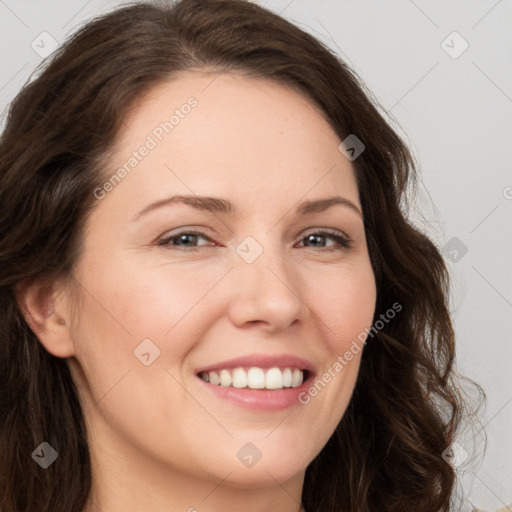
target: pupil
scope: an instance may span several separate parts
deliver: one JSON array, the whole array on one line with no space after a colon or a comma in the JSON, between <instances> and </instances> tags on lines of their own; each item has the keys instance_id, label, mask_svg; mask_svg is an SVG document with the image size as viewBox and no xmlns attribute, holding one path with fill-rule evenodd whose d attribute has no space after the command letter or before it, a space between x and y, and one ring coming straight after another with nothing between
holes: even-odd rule
<instances>
[{"instance_id":1,"label":"pupil","mask_svg":"<svg viewBox=\"0 0 512 512\"><path fill-rule=\"evenodd\" d=\"M183 241L186 243L188 238L189 239L195 237L196 237L196 235L190 234L183 234L178 237L178 240Z\"/></svg>"},{"instance_id":2,"label":"pupil","mask_svg":"<svg viewBox=\"0 0 512 512\"><path fill-rule=\"evenodd\" d=\"M309 239L314 241L314 245L317 245L316 241L317 243L319 239L319 238L323 238L319 235L309 235Z\"/></svg>"}]
</instances>

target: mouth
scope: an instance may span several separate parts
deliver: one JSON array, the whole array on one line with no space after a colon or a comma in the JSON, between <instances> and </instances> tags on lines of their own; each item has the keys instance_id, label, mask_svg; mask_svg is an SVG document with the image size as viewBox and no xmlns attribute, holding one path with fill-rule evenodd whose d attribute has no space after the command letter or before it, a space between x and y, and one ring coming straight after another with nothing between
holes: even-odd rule
<instances>
[{"instance_id":1,"label":"mouth","mask_svg":"<svg viewBox=\"0 0 512 512\"><path fill-rule=\"evenodd\" d=\"M264 368L255 366L249 367L240 366L235 368L223 368L218 370L202 371L197 374L202 380L214 386L229 387L240 389L265 390L280 390L288 388L296 388L302 385L304 381L309 380L310 374L308 370L295 367L278 367Z\"/></svg>"},{"instance_id":2,"label":"mouth","mask_svg":"<svg viewBox=\"0 0 512 512\"><path fill-rule=\"evenodd\" d=\"M313 365L306 360L292 355L273 356L260 354L254 354L222 362L198 369L194 372L198 381L206 393L232 405L260 411L275 411L303 404L298 398L310 387L315 375Z\"/></svg>"}]
</instances>

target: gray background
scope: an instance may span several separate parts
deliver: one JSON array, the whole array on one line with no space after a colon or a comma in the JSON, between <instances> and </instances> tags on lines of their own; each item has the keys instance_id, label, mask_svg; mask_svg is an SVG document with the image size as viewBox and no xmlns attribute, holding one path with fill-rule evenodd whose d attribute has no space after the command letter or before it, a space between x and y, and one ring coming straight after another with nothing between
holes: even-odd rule
<instances>
[{"instance_id":1,"label":"gray background","mask_svg":"<svg viewBox=\"0 0 512 512\"><path fill-rule=\"evenodd\" d=\"M279 12L319 38L341 55L362 77L385 109L398 123L395 127L412 148L420 164L421 178L416 207L411 213L416 224L427 231L446 254L452 277L452 308L458 342L458 370L481 383L488 396L487 408L481 420L489 439L484 459L458 468L464 495L462 510L482 509L491 512L512 504L512 455L511 318L512 298L510 225L512 202L512 14L512 1L456 1L396 0L390 1L276 0L257 2ZM6 108L54 41L60 42L88 18L111 9L122 2L91 0L46 1L0 0L0 113ZM471 437L460 441L460 445L470 451Z\"/></svg>"}]
</instances>

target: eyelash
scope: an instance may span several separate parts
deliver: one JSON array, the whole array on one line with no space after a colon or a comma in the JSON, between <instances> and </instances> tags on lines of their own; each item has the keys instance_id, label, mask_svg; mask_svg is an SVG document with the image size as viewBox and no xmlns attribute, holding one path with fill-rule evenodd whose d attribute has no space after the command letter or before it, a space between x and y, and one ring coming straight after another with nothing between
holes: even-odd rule
<instances>
[{"instance_id":1,"label":"eyelash","mask_svg":"<svg viewBox=\"0 0 512 512\"><path fill-rule=\"evenodd\" d=\"M331 252L351 249L353 244L350 239L336 231L326 229L320 230L309 233L299 241L302 241L311 236L324 236L333 240L339 245L334 247L326 248L319 248L326 252ZM189 230L184 230L170 236L162 238L157 241L157 245L179 250L186 252L197 252L201 247L192 247L174 246L168 242L170 242L184 235L191 235L200 236L211 242L210 238L206 234L199 231ZM202 246L205 247L212 247L210 246Z\"/></svg>"}]
</instances>

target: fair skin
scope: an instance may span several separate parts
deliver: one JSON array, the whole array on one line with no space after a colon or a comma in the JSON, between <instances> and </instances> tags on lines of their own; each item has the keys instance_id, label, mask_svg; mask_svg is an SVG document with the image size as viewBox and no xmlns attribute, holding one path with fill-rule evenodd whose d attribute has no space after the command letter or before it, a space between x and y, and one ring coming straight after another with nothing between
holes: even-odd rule
<instances>
[{"instance_id":1,"label":"fair skin","mask_svg":"<svg viewBox=\"0 0 512 512\"><path fill-rule=\"evenodd\" d=\"M372 321L377 295L368 253L353 166L338 149L339 138L313 104L298 92L271 82L233 74L211 75L192 71L153 89L126 117L107 179L142 145L158 124L193 95L199 104L118 184L99 201L88 220L84 246L71 281L82 298L77 310L69 286L57 280L49 288L34 282L20 295L30 324L48 352L67 360L85 412L93 470L93 490L84 512L169 511L240 511L254 512L272 510L298 512L306 467L318 455L344 414L355 385L362 353L357 354L307 405L296 401L286 408L253 410L214 394L196 374L196 369L241 356L290 354L310 361L316 378L322 375ZM179 194L220 198L233 202L238 213L213 213L176 202L132 218L151 203ZM348 202L302 216L294 211L304 201L340 196ZM145 338L157 345L161 355L146 367L133 352ZM263 251L250 264L235 250L250 235ZM243 464L236 453L250 441L262 455L251 468ZM346 249L328 235L309 236L326 228L350 238L352 246ZM186 233L200 231L205 237L177 237L178 228ZM176 237L165 246L155 243L163 235Z\"/></svg>"}]
</instances>

